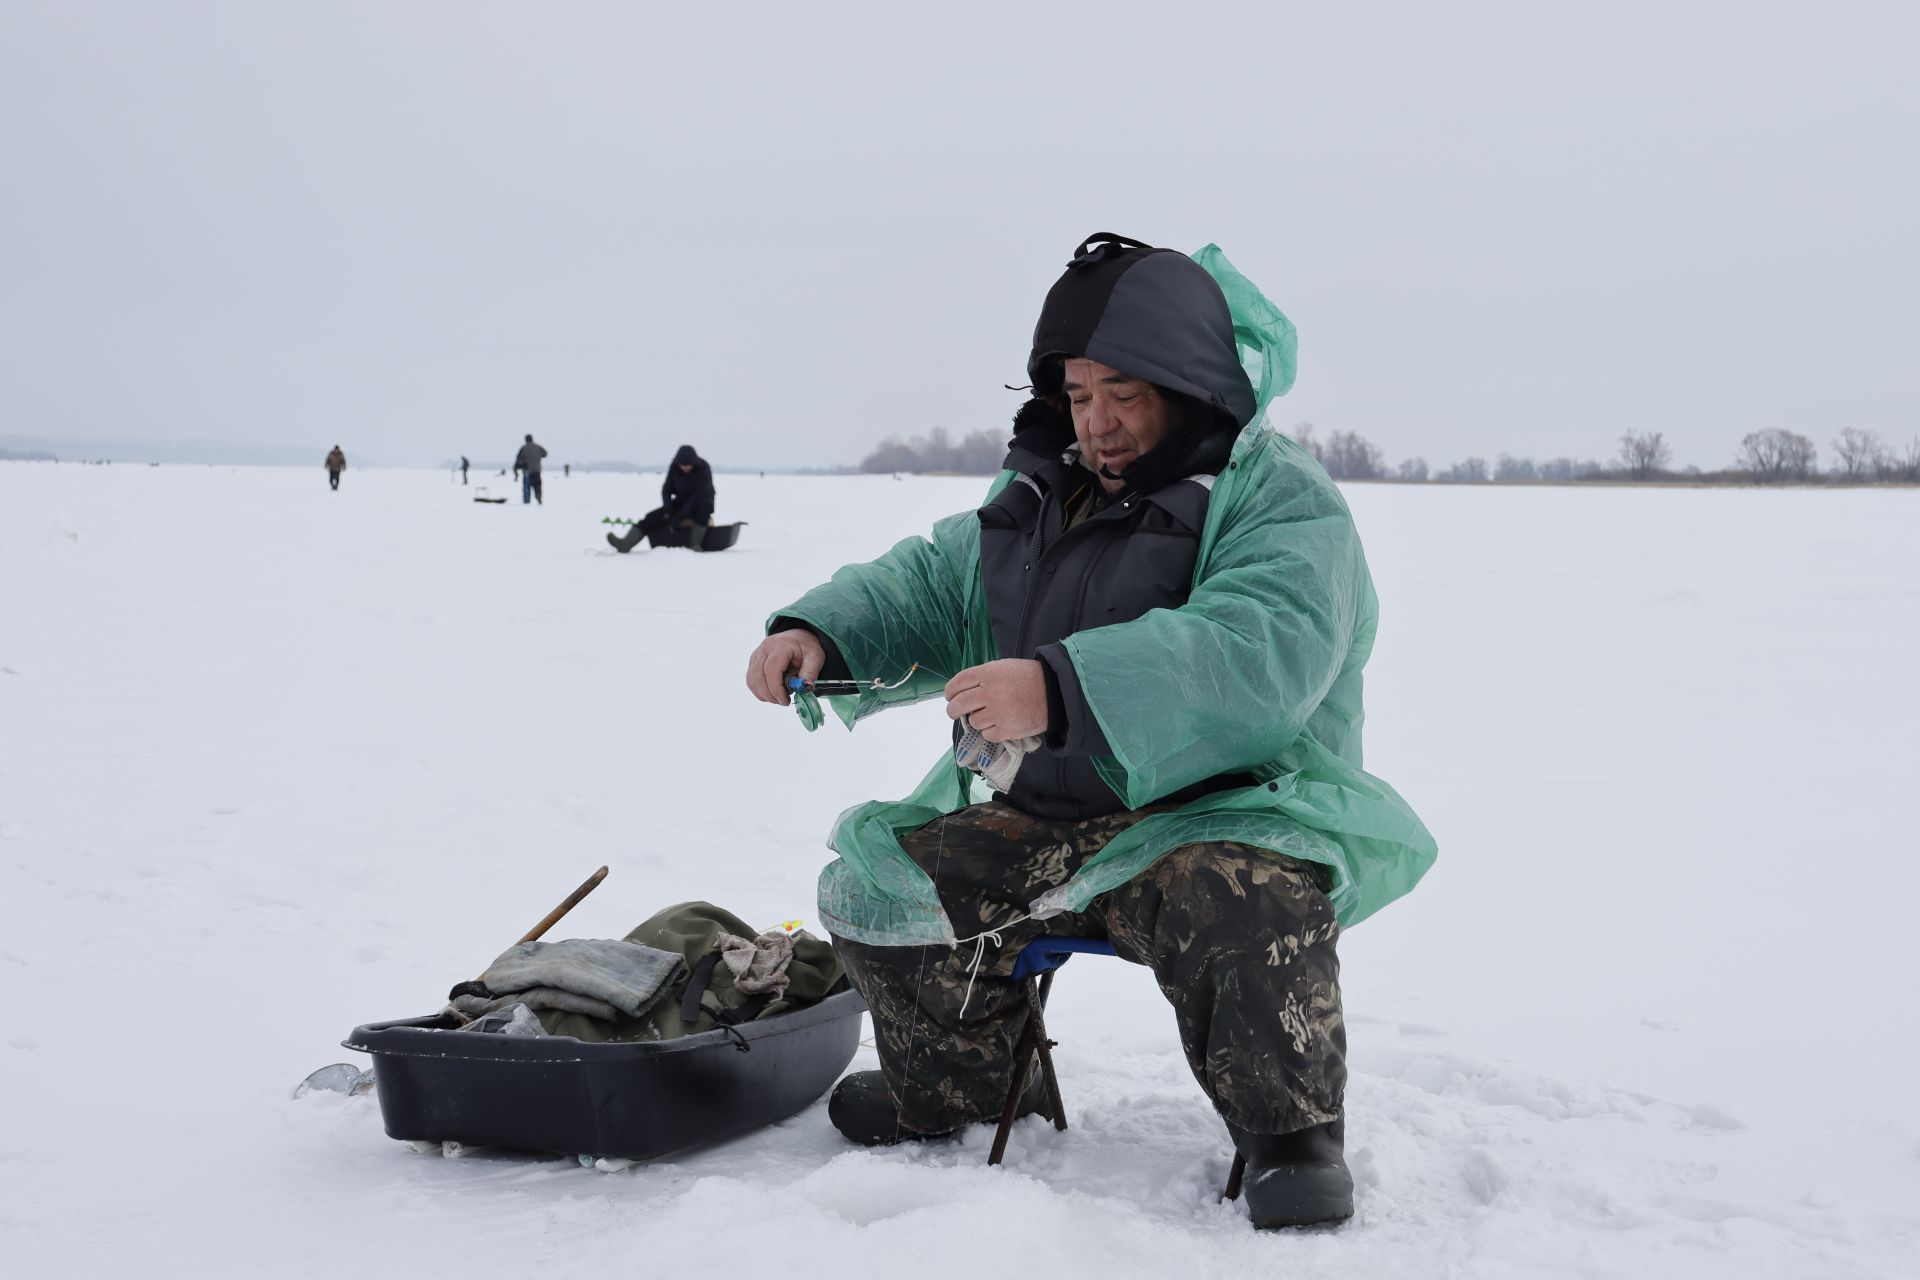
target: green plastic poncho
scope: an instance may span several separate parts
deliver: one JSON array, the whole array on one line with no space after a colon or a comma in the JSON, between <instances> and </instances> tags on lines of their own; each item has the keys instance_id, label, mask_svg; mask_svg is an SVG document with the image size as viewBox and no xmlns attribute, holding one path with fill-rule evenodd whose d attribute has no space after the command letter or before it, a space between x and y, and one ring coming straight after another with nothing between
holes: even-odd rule
<instances>
[{"instance_id":1,"label":"green plastic poncho","mask_svg":"<svg viewBox=\"0 0 1920 1280\"><path fill-rule=\"evenodd\" d=\"M1377 627L1377 600L1350 513L1336 487L1310 455L1266 424L1264 410L1293 380L1296 338L1292 323L1211 245L1193 256L1222 286L1231 308L1241 360L1259 404L1213 488L1189 600L1182 607L1075 634L1063 642L1113 754L1095 761L1100 774L1131 809L1223 772L1252 772L1259 785L1216 792L1131 825L1064 884L1030 905L1035 917L1082 909L1184 843L1228 839L1322 865L1330 872L1330 897L1342 926L1351 926L1411 889L1437 857L1434 840L1397 792L1361 769L1362 675ZM940 520L928 538L907 538L873 563L850 566L775 615L800 620L832 640L856 676L887 678L918 662L903 685L833 701L846 725L882 710L939 696L952 673L995 658L980 572L978 516L970 510ZM900 835L986 797L984 787L947 750L909 798L860 804L841 814L827 843L839 856L822 871L817 909L833 934L876 946L957 942L930 878L901 850ZM822 719L812 694L803 694L798 711L810 730Z\"/></svg>"}]
</instances>

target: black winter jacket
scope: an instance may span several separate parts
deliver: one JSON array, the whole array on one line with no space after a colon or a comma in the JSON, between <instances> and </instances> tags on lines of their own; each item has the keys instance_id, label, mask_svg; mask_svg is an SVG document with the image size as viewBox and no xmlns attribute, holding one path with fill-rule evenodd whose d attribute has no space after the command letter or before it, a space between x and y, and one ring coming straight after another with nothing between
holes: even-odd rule
<instances>
[{"instance_id":1,"label":"black winter jacket","mask_svg":"<svg viewBox=\"0 0 1920 1280\"><path fill-rule=\"evenodd\" d=\"M1047 669L1050 727L1041 747L1027 755L1006 800L1026 813L1049 819L1075 821L1120 811L1125 806L1094 768L1093 757L1109 753L1104 735L1085 702L1074 666L1059 642L1075 632L1132 621L1154 608L1177 608L1188 600L1214 475L1225 465L1234 434L1227 429L1197 440L1171 439L1164 444L1173 475L1144 492L1128 487L1070 528L1064 528L1068 502L1098 500L1098 481L1072 450L1062 453L1059 430L1029 429L1016 436L1004 466L1020 474L981 510L981 576L998 656L1039 659ZM1205 783L1165 800L1180 803L1208 790L1245 782L1237 777Z\"/></svg>"},{"instance_id":2,"label":"black winter jacket","mask_svg":"<svg viewBox=\"0 0 1920 1280\"><path fill-rule=\"evenodd\" d=\"M710 523L715 503L715 489L710 466L690 445L682 445L674 457L661 490L662 509L671 523L688 518L699 524ZM679 468L689 462L694 466L691 472L682 472Z\"/></svg>"}]
</instances>

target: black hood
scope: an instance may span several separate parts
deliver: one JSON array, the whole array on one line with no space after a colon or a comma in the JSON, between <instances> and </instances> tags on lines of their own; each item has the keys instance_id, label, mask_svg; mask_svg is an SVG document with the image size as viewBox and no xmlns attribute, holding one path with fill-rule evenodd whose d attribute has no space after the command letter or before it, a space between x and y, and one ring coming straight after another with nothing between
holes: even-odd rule
<instances>
[{"instance_id":1,"label":"black hood","mask_svg":"<svg viewBox=\"0 0 1920 1280\"><path fill-rule=\"evenodd\" d=\"M1229 304L1212 275L1186 255L1109 233L1097 233L1084 241L1047 297L1035 330L1027 372L1037 391L1052 397L1060 391L1057 358L1089 358L1129 375L1183 393L1227 414L1242 428L1253 420L1257 404L1254 390L1240 363Z\"/></svg>"},{"instance_id":2,"label":"black hood","mask_svg":"<svg viewBox=\"0 0 1920 1280\"><path fill-rule=\"evenodd\" d=\"M683 444L675 454L671 465L676 467L689 464L704 465L704 461L691 445Z\"/></svg>"}]
</instances>

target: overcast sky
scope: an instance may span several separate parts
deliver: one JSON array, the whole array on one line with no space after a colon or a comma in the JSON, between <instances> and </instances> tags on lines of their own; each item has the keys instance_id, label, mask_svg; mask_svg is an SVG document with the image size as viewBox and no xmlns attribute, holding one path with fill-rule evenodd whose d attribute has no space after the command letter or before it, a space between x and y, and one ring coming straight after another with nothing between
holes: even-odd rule
<instances>
[{"instance_id":1,"label":"overcast sky","mask_svg":"<svg viewBox=\"0 0 1920 1280\"><path fill-rule=\"evenodd\" d=\"M1905 440L1919 432L1920 5L1737 2L1159 5L837 4L171 3L0 0L0 437L207 438L357 452L392 464L500 456L531 430L561 459L658 461L689 441L720 466L853 463L883 435L1005 426L1040 300L1081 237L1103 229L1189 250L1214 240L1297 322L1300 381L1272 418L1362 432L1390 457L1610 456L1623 429L1664 430L1682 463L1727 464L1745 431L1785 425L1825 444L1845 425Z\"/></svg>"}]
</instances>

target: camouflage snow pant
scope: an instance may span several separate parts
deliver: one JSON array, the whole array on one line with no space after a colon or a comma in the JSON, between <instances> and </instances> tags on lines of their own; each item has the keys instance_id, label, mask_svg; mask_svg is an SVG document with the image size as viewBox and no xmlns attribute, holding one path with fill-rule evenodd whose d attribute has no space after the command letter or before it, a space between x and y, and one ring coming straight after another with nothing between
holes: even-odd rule
<instances>
[{"instance_id":1,"label":"camouflage snow pant","mask_svg":"<svg viewBox=\"0 0 1920 1280\"><path fill-rule=\"evenodd\" d=\"M1173 1011L1189 1066L1223 1118L1247 1132L1288 1133L1339 1117L1347 1072L1335 946L1339 927L1313 866L1233 842L1203 842L1178 847L1133 881L1098 898L1084 912L1003 926L1040 893L1064 882L1121 831L1151 811L1138 810L1075 823L1037 819L997 801L962 809L903 837L903 848L935 881L943 906L960 938L997 927L967 997L975 946L879 947L833 938L850 979L870 1006L881 1064L905 1129L937 1134L999 1117L1027 1016L1026 985L1009 977L1021 947L1040 934L1108 939L1122 958L1151 967Z\"/></svg>"}]
</instances>

